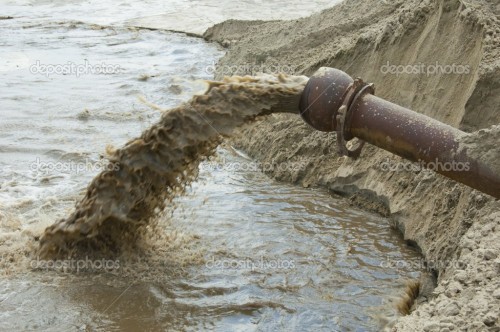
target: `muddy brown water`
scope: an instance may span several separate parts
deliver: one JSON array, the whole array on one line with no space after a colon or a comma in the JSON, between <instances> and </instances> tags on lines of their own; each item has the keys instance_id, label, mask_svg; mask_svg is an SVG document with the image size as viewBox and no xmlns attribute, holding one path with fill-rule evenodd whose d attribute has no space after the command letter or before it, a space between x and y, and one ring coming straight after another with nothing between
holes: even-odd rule
<instances>
[{"instance_id":1,"label":"muddy brown water","mask_svg":"<svg viewBox=\"0 0 500 332\"><path fill-rule=\"evenodd\" d=\"M0 71L2 114L0 126L0 331L78 331L197 330L201 329L250 331L273 330L379 331L382 323L396 315L392 301L402 293L405 280L419 276L420 258L389 225L389 220L357 209L319 189L307 189L272 181L258 170L263 167L226 145L216 148L221 139L217 131L227 134L233 125L270 110L296 94L300 78L291 79L288 86L274 76L254 82L238 80L226 84L227 95L242 96L241 88L248 92L240 99L227 100L214 114L229 111L237 115L228 126L225 116L207 122L194 110L183 115L176 106L188 101L192 95L207 88L196 79L211 79L206 70L223 54L217 46L181 35L115 26L100 26L63 19L68 15L90 18L94 8L81 9L78 1L62 5L13 5L12 20L0 20L3 32ZM86 196L87 185L102 172L106 144L120 147L144 133L143 137L161 137L161 127L175 120L199 129L184 144L216 156L206 161L190 152L188 162L182 158L187 149L154 148L181 165L178 169L157 159L161 170L168 166L175 176L146 176L147 186L161 184L160 188L147 190L133 181L134 199L125 200L99 187L103 195ZM97 217L85 233L80 226L89 219L75 218L75 203L86 211L103 213L103 209L90 207L88 198L96 197L103 208L133 226L125 230L145 229L124 239L114 227L100 234L102 217ZM45 75L29 71L38 60L46 65L98 63L119 64L121 70L111 75ZM130 144L115 154L115 160L132 160L124 170L156 161L138 147L150 145ZM71 249L57 259L38 258L39 240L46 227L51 227L45 242ZM173 113L163 115L138 100L138 95L165 108L175 108ZM168 136L180 145L185 133L178 128ZM161 214L152 207L167 198L166 209ZM94 242L84 239L90 234L97 238L114 241ZM180 196L183 180L193 180ZM136 228L137 222L150 219L147 227ZM276 82L271 90L262 90L269 80ZM183 166L188 165L189 172L179 177ZM125 244L128 251L120 255L119 248ZM140 205L142 197L153 204ZM304 167L299 163L283 167ZM143 8L139 1L132 8ZM126 16L121 8L116 13Z\"/></svg>"},{"instance_id":2,"label":"muddy brown water","mask_svg":"<svg viewBox=\"0 0 500 332\"><path fill-rule=\"evenodd\" d=\"M419 270L419 255L405 244L398 233L391 228L387 219L356 209L340 199L330 196L325 190L304 188L273 181L259 171L260 165L227 147L217 149L216 158L201 164L199 177L184 193L171 201L175 208L161 218L164 235L150 236L143 257L130 255L113 259L107 257L93 258L94 269L87 265L81 270L53 269L39 262L28 277L2 280L2 316L7 318L1 325L5 329L60 331L73 330L104 331L170 330L263 331L271 330L296 331L378 331L385 322L396 316L394 303L403 290L405 280L417 277ZM108 271L97 264L97 260L106 260ZM12 318L20 315L25 319L21 321Z\"/></svg>"},{"instance_id":3,"label":"muddy brown water","mask_svg":"<svg viewBox=\"0 0 500 332\"><path fill-rule=\"evenodd\" d=\"M40 241L41 249L40 255L47 258L66 257L73 252L79 256L82 249L105 251L109 254L121 250L121 244L134 242L140 227L149 223L155 212L163 210L170 199L183 190L197 175L199 163L211 155L224 136L228 136L236 128L260 115L266 115L277 112L297 113L298 101L307 80L306 76L289 76L281 74L256 77L228 77L221 82L208 82L207 91L203 94L194 96L192 99L176 108L164 111L160 120L139 137L128 142L123 148L110 152L109 163L104 166L105 170L95 177L89 185L85 195L71 215L46 229Z\"/></svg>"}]
</instances>

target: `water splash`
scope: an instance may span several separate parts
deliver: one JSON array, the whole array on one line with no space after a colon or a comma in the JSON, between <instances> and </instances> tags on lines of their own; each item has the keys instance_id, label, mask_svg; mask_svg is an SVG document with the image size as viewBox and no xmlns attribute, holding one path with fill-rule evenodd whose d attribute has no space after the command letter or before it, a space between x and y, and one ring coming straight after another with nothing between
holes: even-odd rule
<instances>
[{"instance_id":1,"label":"water splash","mask_svg":"<svg viewBox=\"0 0 500 332\"><path fill-rule=\"evenodd\" d=\"M297 113L298 100L307 80L305 76L268 75L259 77L227 77L221 82L209 81L207 90L204 94L195 96L189 101L164 113L159 122L147 130L138 138L131 140L122 148L111 153L107 169L94 178L81 201L77 203L75 210L69 217L61 220L46 229L40 241L40 254L45 257L68 256L77 255L83 251L97 251L110 255L120 252L126 246L133 245L143 226L147 224L155 214L163 210L167 202L184 189L197 175L199 163L211 155L224 136L228 136L237 127L259 116L277 112Z\"/></svg>"}]
</instances>

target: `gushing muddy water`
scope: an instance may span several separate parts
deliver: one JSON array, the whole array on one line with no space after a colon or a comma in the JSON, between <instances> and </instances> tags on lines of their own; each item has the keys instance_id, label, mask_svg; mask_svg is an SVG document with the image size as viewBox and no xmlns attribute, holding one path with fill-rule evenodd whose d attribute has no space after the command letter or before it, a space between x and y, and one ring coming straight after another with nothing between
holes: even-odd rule
<instances>
[{"instance_id":1,"label":"gushing muddy water","mask_svg":"<svg viewBox=\"0 0 500 332\"><path fill-rule=\"evenodd\" d=\"M393 300L399 295L406 279L418 275L418 255L404 244L385 219L356 209L322 190L309 189L273 182L259 171L260 166L229 147L217 149L215 158L201 163L199 176L185 194L174 199L171 204L177 206L158 221L163 233L155 237L150 235L140 249L145 256L134 257L130 255L112 258L62 260L69 268L72 261L82 266L66 270L49 265L52 260L38 260L29 264L35 269L27 277L3 279L3 328L65 330L78 328L101 331L118 330L197 330L201 329L230 330L356 330L379 331L380 319L395 316ZM21 314L27 318L21 322L13 317ZM299 164L289 167L303 167Z\"/></svg>"},{"instance_id":2,"label":"gushing muddy water","mask_svg":"<svg viewBox=\"0 0 500 332\"><path fill-rule=\"evenodd\" d=\"M2 21L0 92L1 96L0 191L0 330L87 331L192 330L203 328L219 330L379 330L379 318L395 315L392 299L401 294L406 279L418 276L420 258L391 230L388 220L357 210L321 191L274 183L258 170L278 165L257 165L225 144L212 159L203 161L233 126L263 111L285 110L305 78L266 76L259 79L230 79L224 84L211 83L211 91L188 102L193 94L202 94L208 86L197 79L212 79L210 69L223 51L200 40L166 32L130 28L118 23L164 10L162 2L124 2L115 7L101 2L28 2L6 2L1 13L15 18ZM283 13L281 4L270 1L276 15L294 17L292 1ZM48 64L56 71L70 63L86 72L47 73ZM41 241L49 253L65 253L54 260L37 256ZM145 105L144 100L173 110L164 113ZM109 65L110 73L91 72L103 64ZM110 157L118 168L109 170L106 157ZM227 8L234 8L252 4L230 2ZM180 196L183 183L196 179ZM99 176L104 169L115 175ZM297 163L280 167L305 167ZM308 14L301 3L301 15Z\"/></svg>"},{"instance_id":3,"label":"gushing muddy water","mask_svg":"<svg viewBox=\"0 0 500 332\"><path fill-rule=\"evenodd\" d=\"M258 116L279 112L297 113L298 102L308 77L279 75L256 77L230 77L221 82L210 82L206 93L195 97L177 108L165 111L160 121L144 132L139 138L131 140L122 148L111 153L110 161L105 170L92 181L83 200L78 203L75 211L69 217L48 228L41 239L41 252L43 256L59 256L61 251L67 252L79 243L97 238L96 242L89 244L92 248L105 246L108 253L116 252L122 242L129 243L138 232L138 227L148 222L155 212L165 209L165 201L182 191L196 176L200 161L212 154L215 147L220 143L223 136L230 135L234 129Z\"/></svg>"}]
</instances>

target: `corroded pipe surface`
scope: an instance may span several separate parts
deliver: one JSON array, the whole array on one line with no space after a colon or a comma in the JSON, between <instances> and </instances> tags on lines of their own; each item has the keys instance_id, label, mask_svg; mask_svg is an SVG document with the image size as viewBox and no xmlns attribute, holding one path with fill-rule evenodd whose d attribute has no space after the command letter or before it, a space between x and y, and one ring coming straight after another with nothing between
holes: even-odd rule
<instances>
[{"instance_id":1,"label":"corroded pipe surface","mask_svg":"<svg viewBox=\"0 0 500 332\"><path fill-rule=\"evenodd\" d=\"M317 130L326 131L336 131L340 154L355 157L359 155L360 149L348 150L344 143L355 137L433 170L445 176L488 194L500 199L500 174L496 174L489 166L471 157L465 148L460 147L459 140L467 134L455 128L424 115L392 103L373 95L373 86L366 84L359 79L354 80L342 71L331 68L322 68L310 78L304 90L300 103L300 113L305 122Z\"/></svg>"}]
</instances>

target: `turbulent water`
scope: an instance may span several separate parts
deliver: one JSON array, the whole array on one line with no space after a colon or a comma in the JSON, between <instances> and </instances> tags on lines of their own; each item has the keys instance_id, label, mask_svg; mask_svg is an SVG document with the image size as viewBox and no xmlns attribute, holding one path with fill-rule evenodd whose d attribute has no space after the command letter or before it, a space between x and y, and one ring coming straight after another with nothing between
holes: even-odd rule
<instances>
[{"instance_id":1,"label":"turbulent water","mask_svg":"<svg viewBox=\"0 0 500 332\"><path fill-rule=\"evenodd\" d=\"M139 138L129 141L124 147L113 152L105 170L94 179L87 189L85 197L77 204L76 211L69 217L48 228L41 239L42 255L50 257L71 251L77 243L97 239L89 245L93 248L106 246L109 253L117 252L121 242L130 243L141 225L146 224L156 211L165 209L165 201L183 190L196 176L200 161L211 155L224 136L228 136L236 128L260 115L267 115L273 112L285 112L297 114L298 101L307 81L305 76L268 75L259 77L230 77L221 82L210 82L206 93L194 97L189 101L176 108L165 111L159 122L144 132Z\"/></svg>"},{"instance_id":2,"label":"turbulent water","mask_svg":"<svg viewBox=\"0 0 500 332\"><path fill-rule=\"evenodd\" d=\"M232 127L259 114L289 107L279 102L294 99L304 79L266 76L258 80L233 78L222 84L212 83L209 95L203 95L215 63L224 52L218 46L179 34L133 28L128 23L149 15L187 13L186 25L200 27L231 17L254 19L300 17L331 4L324 1L290 1L286 7L277 1L254 2L234 1L224 3L225 12L218 11L218 2L152 1L2 1L0 51L0 182L0 330L83 331L194 330L379 330L380 321L395 314L392 299L402 293L405 279L416 277L420 268L419 256L405 245L386 219L356 210L325 192L276 183L259 172L268 167L301 167L305 165L258 165L227 146L217 149L214 159L204 160ZM65 253L58 259L45 259L37 255L42 241L48 253ZM197 179L179 195L185 181ZM124 243L134 250L119 254ZM156 169L140 175L140 169ZM172 28L179 29L179 19Z\"/></svg>"},{"instance_id":3,"label":"turbulent water","mask_svg":"<svg viewBox=\"0 0 500 332\"><path fill-rule=\"evenodd\" d=\"M257 330L339 330L378 331L383 320L395 315L393 299L401 294L406 278L416 277L419 266L418 255L404 243L384 218L360 211L322 190L308 189L274 182L260 172L260 168L272 166L255 163L228 147L217 150L215 158L201 163L199 177L183 196L176 197L171 203L177 207L162 218L163 234L147 237L144 257L95 258L87 262L83 259L60 261L68 266L68 271L49 260L38 260L29 264L35 269L29 277L3 279L2 284L2 328L9 330L15 329L124 331L149 330L196 330L203 329L252 331ZM22 322L14 318L20 315L26 318ZM300 163L286 167L304 167ZM70 270L72 261L76 267Z\"/></svg>"}]
</instances>

